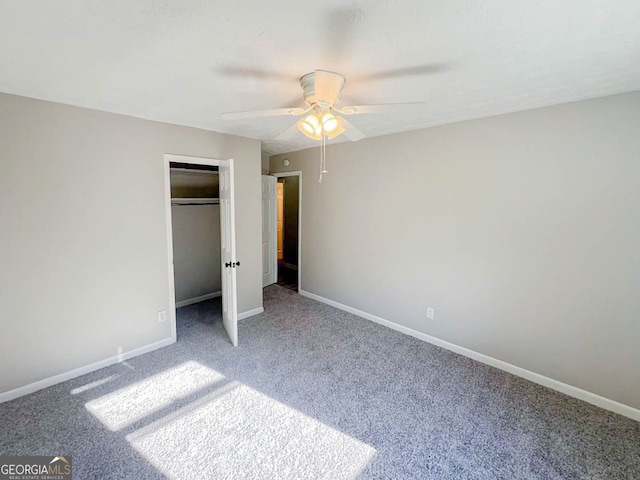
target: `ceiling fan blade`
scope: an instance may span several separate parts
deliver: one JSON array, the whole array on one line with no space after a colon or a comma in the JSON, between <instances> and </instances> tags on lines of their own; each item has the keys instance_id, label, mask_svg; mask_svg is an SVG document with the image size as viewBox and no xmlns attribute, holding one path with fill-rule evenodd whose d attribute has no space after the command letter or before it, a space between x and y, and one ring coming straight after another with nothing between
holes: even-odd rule
<instances>
[{"instance_id":1,"label":"ceiling fan blade","mask_svg":"<svg viewBox=\"0 0 640 480\"><path fill-rule=\"evenodd\" d=\"M354 81L362 82L392 79L396 78L413 76L426 75L444 72L448 70L451 64L441 63L432 63L423 65L376 72L353 77Z\"/></svg>"},{"instance_id":2,"label":"ceiling fan blade","mask_svg":"<svg viewBox=\"0 0 640 480\"><path fill-rule=\"evenodd\" d=\"M310 110L297 107L292 108L286 108L254 111L232 112L221 113L221 118L228 120L235 120L253 118L277 116L294 115L294 116L303 114Z\"/></svg>"},{"instance_id":3,"label":"ceiling fan blade","mask_svg":"<svg viewBox=\"0 0 640 480\"><path fill-rule=\"evenodd\" d=\"M275 137L275 140L287 141L292 139L299 131L298 126L298 122L296 122L292 124L292 125Z\"/></svg>"},{"instance_id":4,"label":"ceiling fan blade","mask_svg":"<svg viewBox=\"0 0 640 480\"><path fill-rule=\"evenodd\" d=\"M422 106L426 104L423 102L408 102L404 103L399 103L379 104L365 105L347 106L339 108L334 108L334 110L344 115L369 114L382 113L396 109L414 106Z\"/></svg>"},{"instance_id":5,"label":"ceiling fan blade","mask_svg":"<svg viewBox=\"0 0 640 480\"><path fill-rule=\"evenodd\" d=\"M342 117L342 123L345 129L344 135L352 141L358 141L366 137L366 135L352 124L348 121Z\"/></svg>"},{"instance_id":6,"label":"ceiling fan blade","mask_svg":"<svg viewBox=\"0 0 640 480\"><path fill-rule=\"evenodd\" d=\"M224 67L215 68L217 72L223 75L233 77L250 78L259 80L276 81L274 80L296 82L298 78L294 75L289 75L280 71L273 71L250 67L224 66Z\"/></svg>"}]
</instances>

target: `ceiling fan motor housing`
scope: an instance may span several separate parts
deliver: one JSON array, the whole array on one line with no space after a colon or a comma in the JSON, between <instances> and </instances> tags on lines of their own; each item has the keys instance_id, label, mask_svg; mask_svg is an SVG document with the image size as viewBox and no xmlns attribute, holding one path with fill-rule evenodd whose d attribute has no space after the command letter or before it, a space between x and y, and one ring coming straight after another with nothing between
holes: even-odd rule
<instances>
[{"instance_id":1,"label":"ceiling fan motor housing","mask_svg":"<svg viewBox=\"0 0 640 480\"><path fill-rule=\"evenodd\" d=\"M305 102L310 106L316 105L325 111L339 102L341 93L345 83L345 78L338 73L320 70L316 70L301 77L300 82L302 88Z\"/></svg>"}]
</instances>

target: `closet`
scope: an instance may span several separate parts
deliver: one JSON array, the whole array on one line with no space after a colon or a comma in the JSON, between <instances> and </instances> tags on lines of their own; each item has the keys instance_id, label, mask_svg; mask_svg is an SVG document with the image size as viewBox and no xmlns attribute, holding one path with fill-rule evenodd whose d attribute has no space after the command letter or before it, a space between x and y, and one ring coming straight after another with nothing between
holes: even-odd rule
<instances>
[{"instance_id":1,"label":"closet","mask_svg":"<svg viewBox=\"0 0 640 480\"><path fill-rule=\"evenodd\" d=\"M218 167L174 163L170 163L171 205L175 293L176 307L182 307L221 296L221 257L220 234L219 183Z\"/></svg>"}]
</instances>

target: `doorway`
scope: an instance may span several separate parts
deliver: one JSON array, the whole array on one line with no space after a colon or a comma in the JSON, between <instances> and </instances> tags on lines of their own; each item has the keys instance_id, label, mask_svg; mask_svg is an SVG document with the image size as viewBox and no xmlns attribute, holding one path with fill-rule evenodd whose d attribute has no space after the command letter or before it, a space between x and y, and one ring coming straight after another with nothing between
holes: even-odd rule
<instances>
[{"instance_id":1,"label":"doorway","mask_svg":"<svg viewBox=\"0 0 640 480\"><path fill-rule=\"evenodd\" d=\"M300 287L301 269L301 247L301 172L275 173L277 179L276 188L276 242L277 276L277 284L298 293Z\"/></svg>"},{"instance_id":2,"label":"doorway","mask_svg":"<svg viewBox=\"0 0 640 480\"><path fill-rule=\"evenodd\" d=\"M238 344L237 323L237 301L236 270L240 265L236 258L235 245L235 224L233 160L222 160L164 154L165 164L165 190L169 268L169 287L172 337L177 340L177 320L176 307L206 311L217 306L224 327L233 345Z\"/></svg>"}]
</instances>

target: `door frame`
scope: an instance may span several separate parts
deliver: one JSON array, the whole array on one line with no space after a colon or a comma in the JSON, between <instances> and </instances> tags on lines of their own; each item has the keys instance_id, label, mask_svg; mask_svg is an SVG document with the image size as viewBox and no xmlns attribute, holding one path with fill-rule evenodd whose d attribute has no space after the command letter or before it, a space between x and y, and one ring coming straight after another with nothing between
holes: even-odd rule
<instances>
[{"instance_id":1,"label":"door frame","mask_svg":"<svg viewBox=\"0 0 640 480\"><path fill-rule=\"evenodd\" d=\"M302 177L302 171L291 171L287 172L269 173L276 178L297 176L299 177L298 222L298 289L298 294L302 289L302 197L302 190L303 186ZM275 251L274 255L275 261L275 267L277 273L277 240L274 245ZM275 222L274 229L277 229L277 213L273 221Z\"/></svg>"},{"instance_id":2,"label":"door frame","mask_svg":"<svg viewBox=\"0 0 640 480\"><path fill-rule=\"evenodd\" d=\"M177 163L185 163L197 165L215 166L219 166L232 163L233 159L219 159L172 154L163 154L164 173L166 230L167 242L168 268L169 302L169 308L171 335L173 342L177 341L177 324L176 313L175 290L175 283L173 257L173 237L172 224L171 199L170 164L174 162ZM231 215L236 216L232 208ZM221 285L221 291L225 288ZM221 294L224 295L224 290Z\"/></svg>"}]
</instances>

